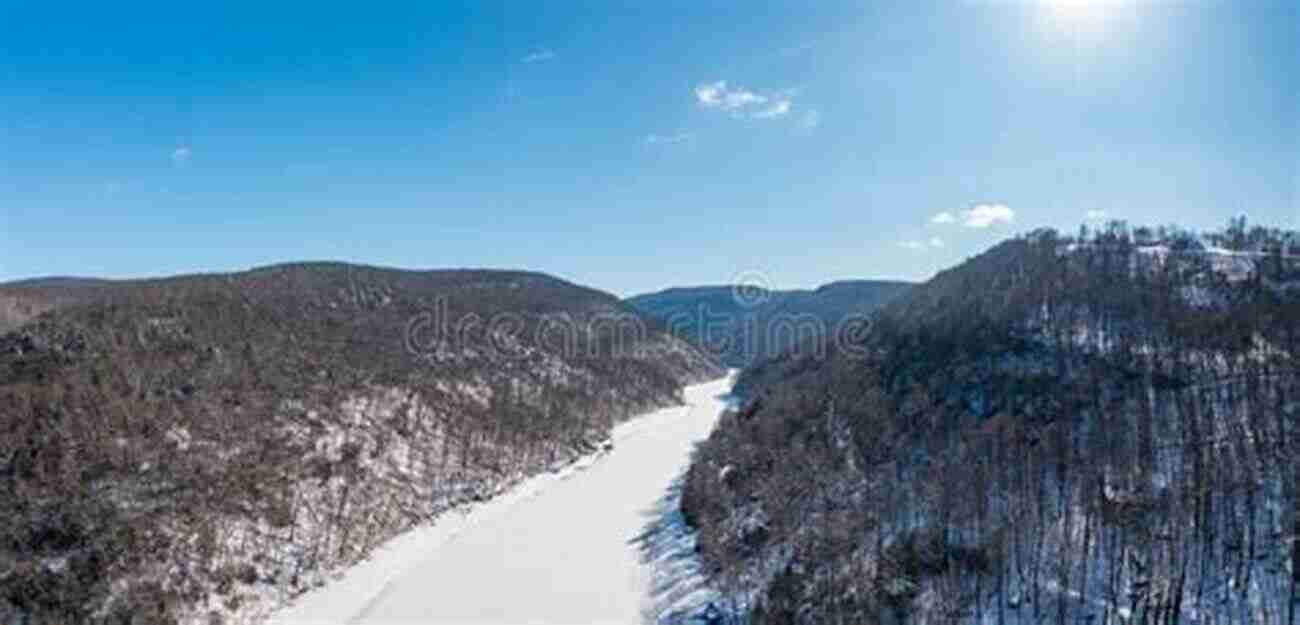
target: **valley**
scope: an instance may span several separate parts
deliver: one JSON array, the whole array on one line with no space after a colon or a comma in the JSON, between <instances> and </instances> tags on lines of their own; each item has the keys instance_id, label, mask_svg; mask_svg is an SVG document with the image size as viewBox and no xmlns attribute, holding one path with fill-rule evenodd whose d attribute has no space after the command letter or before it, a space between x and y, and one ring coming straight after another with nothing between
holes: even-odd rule
<instances>
[{"instance_id":1,"label":"valley","mask_svg":"<svg viewBox=\"0 0 1300 625\"><path fill-rule=\"evenodd\" d=\"M0 6L0 625L1300 625L1300 0L1001 0L756 2L48 2L21 0Z\"/></svg>"},{"instance_id":2,"label":"valley","mask_svg":"<svg viewBox=\"0 0 1300 625\"><path fill-rule=\"evenodd\" d=\"M0 337L0 398L5 401L0 611L33 623L104 622L279 624L419 622L680 622L706 613L743 623L816 623L866 617L883 622L1166 622L1210 614L1214 622L1291 623L1296 592L1296 475L1300 266L1293 233L1259 228L1199 233L1115 224L1079 239L1043 229L1011 238L921 284L858 282L750 299L733 287L684 288L623 300L540 273L475 270L409 271L333 263L295 263L240 272L132 281L46 280L0 285L13 328ZM680 323L692 310L705 312L731 338L756 327L773 355L738 342L708 343L711 327ZM719 360L747 365L726 379ZM827 329L861 320L851 335Z\"/></svg>"},{"instance_id":3,"label":"valley","mask_svg":"<svg viewBox=\"0 0 1300 625\"><path fill-rule=\"evenodd\" d=\"M693 444L707 435L725 405L722 398L730 389L729 378L686 388L683 406L661 409L614 428L612 450L560 474L543 476L446 520L454 528L443 528L443 520L398 539L338 581L298 598L289 609L271 618L273 625L375 624L396 622L457 623L633 623L657 619L655 599L658 585L675 572L655 568L645 548L647 527L659 522L655 506L674 476L685 470Z\"/></svg>"}]
</instances>

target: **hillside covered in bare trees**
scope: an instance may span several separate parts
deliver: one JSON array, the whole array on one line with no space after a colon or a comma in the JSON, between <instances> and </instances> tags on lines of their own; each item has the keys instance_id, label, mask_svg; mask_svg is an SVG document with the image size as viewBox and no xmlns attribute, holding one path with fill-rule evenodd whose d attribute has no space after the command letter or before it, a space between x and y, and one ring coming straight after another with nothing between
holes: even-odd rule
<instances>
[{"instance_id":1,"label":"hillside covered in bare trees","mask_svg":"<svg viewBox=\"0 0 1300 625\"><path fill-rule=\"evenodd\" d=\"M465 503L490 497L528 475L554 469L602 447L613 424L649 408L677 403L682 385L722 374L716 364L609 295L537 273L494 271L403 271L333 263L270 266L246 272L118 282L46 280L0 285L11 328L0 340L0 622L103 623L249 622L367 555L380 542Z\"/></svg>"},{"instance_id":2,"label":"hillside covered in bare trees","mask_svg":"<svg viewBox=\"0 0 1300 625\"><path fill-rule=\"evenodd\" d=\"M721 422L694 460L685 488L683 508L716 584L730 596L732 610L755 623L1294 623L1300 565L1296 487L1300 472L1300 241L1295 233L1252 227L1236 219L1227 229L1200 236L1174 228L1130 228L1121 222L1073 237L1045 229L1007 241L905 293L882 310L866 339L821 359L785 356L745 372L748 402Z\"/></svg>"}]
</instances>

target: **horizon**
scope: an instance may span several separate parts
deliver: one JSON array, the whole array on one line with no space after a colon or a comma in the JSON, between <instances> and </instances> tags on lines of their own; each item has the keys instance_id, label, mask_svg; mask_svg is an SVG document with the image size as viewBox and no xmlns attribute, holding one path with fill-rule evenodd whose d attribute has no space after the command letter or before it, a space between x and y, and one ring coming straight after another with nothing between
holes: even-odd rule
<instances>
[{"instance_id":1,"label":"horizon","mask_svg":"<svg viewBox=\"0 0 1300 625\"><path fill-rule=\"evenodd\" d=\"M84 280L118 282L159 280L204 275L230 275L289 265L338 264L406 272L477 271L533 273L568 282L577 286L591 288L613 295L622 300L677 290L744 287L762 289L774 292L812 292L831 285L854 282L901 283L915 285L927 282L936 274L959 266L970 259L1004 242L1029 236L1033 231L1024 231L1011 234L949 265L940 267L932 274L920 279L911 279L873 276L836 278L809 285L783 285L770 283L767 276L752 272L741 272L728 281L689 283L673 283L666 286L633 292L622 292L583 283L572 278L542 269L522 267L456 266L416 267L374 264L369 262L333 259L304 259L275 261L263 264L219 270L199 270L162 274L150 274L110 277L94 275L38 275L1 280L0 286L9 286L28 282L58 280ZM1081 224L1093 232L1103 229L1111 223L1121 223L1131 231L1143 228L1180 227L1176 224L1134 224L1117 218L1102 224ZM1300 230L1286 228L1273 224L1261 224L1247 221L1246 226L1280 230L1296 235ZM1207 245L1206 235L1215 232L1215 228L1185 230ZM1075 238L1075 234L1058 228L1045 227L1064 237Z\"/></svg>"},{"instance_id":2,"label":"horizon","mask_svg":"<svg viewBox=\"0 0 1300 625\"><path fill-rule=\"evenodd\" d=\"M100 6L79 14L33 4L8 7L0 32L4 151L0 169L0 282L55 276L129 279L233 271L314 258L398 268L473 268L538 271L625 297L685 285L724 285L757 274L773 289L808 289L847 278L920 282L1010 236L1048 226L1069 234L1082 223L1176 224L1203 231L1238 215L1279 228L1300 228L1299 8L1280 1L1237 5L1113 0L1082 5L1061 2L880 4L827 3L792 14L778 6L518 7L387 5L359 17L344 5Z\"/></svg>"},{"instance_id":3,"label":"horizon","mask_svg":"<svg viewBox=\"0 0 1300 625\"><path fill-rule=\"evenodd\" d=\"M540 269L521 267L453 266L427 267L410 267L376 264L358 261L348 261L333 259L305 259L301 260L287 260L225 270L201 270L162 274L148 274L110 277L94 275L37 275L0 280L0 287L40 281L79 280L114 282L146 281L206 275L230 275L290 265L337 264L376 269L406 272L435 272L476 271L534 273L571 283L577 286L591 288L616 296L623 300L642 295L648 295L676 289L731 288L739 286L754 286L776 292L811 291L835 284L850 282L893 282L915 284L919 281L882 277L839 278L808 286L759 285L754 283L762 276L736 276L744 280L725 282L676 284L644 291L622 293L593 286L576 281L569 277Z\"/></svg>"},{"instance_id":4,"label":"horizon","mask_svg":"<svg viewBox=\"0 0 1300 625\"><path fill-rule=\"evenodd\" d=\"M1165 621L1297 625L1300 588L1300 0L854 0L726 2L373 2L60 3L0 1L0 622L297 625L680 623L1106 623Z\"/></svg>"}]
</instances>

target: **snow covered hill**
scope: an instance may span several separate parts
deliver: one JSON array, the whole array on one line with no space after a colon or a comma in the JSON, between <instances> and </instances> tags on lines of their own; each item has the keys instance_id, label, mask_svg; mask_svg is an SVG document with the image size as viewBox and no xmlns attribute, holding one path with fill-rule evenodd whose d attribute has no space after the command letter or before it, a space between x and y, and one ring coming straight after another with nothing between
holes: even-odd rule
<instances>
[{"instance_id":1,"label":"snow covered hill","mask_svg":"<svg viewBox=\"0 0 1300 625\"><path fill-rule=\"evenodd\" d=\"M200 625L258 623L271 610L366 559L373 548L406 531L487 499L532 476L558 469L600 449L615 423L679 401L682 386L722 376L725 370L611 295L536 272L473 270L407 270L328 262L272 265L241 272L116 281L53 279L0 285L0 328L9 320L22 325L0 335L0 623L148 623Z\"/></svg>"},{"instance_id":2,"label":"snow covered hill","mask_svg":"<svg viewBox=\"0 0 1300 625\"><path fill-rule=\"evenodd\" d=\"M1300 454L1300 300L1291 285L1300 281L1289 234L1231 228L1225 233L1132 234L1121 224L1081 240L1043 229L1006 241L906 292L883 309L861 344L844 346L826 359L791 356L745 371L735 388L750 401L722 421L696 455L684 488L684 505L714 583L745 607L752 624L855 622L910 623L1293 623L1300 603L1300 550L1296 479Z\"/></svg>"},{"instance_id":3,"label":"snow covered hill","mask_svg":"<svg viewBox=\"0 0 1300 625\"><path fill-rule=\"evenodd\" d=\"M676 513L662 502L675 477L686 467L693 444L707 435L724 406L730 378L687 387L684 406L661 409L616 427L613 449L562 471L536 477L495 499L398 537L335 582L301 597L295 604L272 618L274 625L314 625L405 622L440 623L631 623L655 619L664 605L655 589L684 586L684 580L657 577L677 574L657 566L646 548L647 532L663 528L663 515Z\"/></svg>"}]
</instances>

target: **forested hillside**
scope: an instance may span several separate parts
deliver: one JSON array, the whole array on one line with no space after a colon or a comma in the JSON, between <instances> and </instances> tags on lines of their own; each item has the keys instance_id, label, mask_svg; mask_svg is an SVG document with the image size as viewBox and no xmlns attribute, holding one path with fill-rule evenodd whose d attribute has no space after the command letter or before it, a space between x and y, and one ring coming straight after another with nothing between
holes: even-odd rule
<instances>
[{"instance_id":1,"label":"forested hillside","mask_svg":"<svg viewBox=\"0 0 1300 625\"><path fill-rule=\"evenodd\" d=\"M677 402L681 385L721 375L718 365L609 295L536 273L493 271L403 271L332 263L278 265L245 272L123 282L43 281L0 286L0 301L15 302L14 331L0 336L0 622L103 623L248 622L363 557L385 539L463 503L488 497L528 475L558 467L603 445L612 424L644 410Z\"/></svg>"},{"instance_id":2,"label":"forested hillside","mask_svg":"<svg viewBox=\"0 0 1300 625\"><path fill-rule=\"evenodd\" d=\"M683 507L717 583L754 623L1294 623L1300 563L1296 487L1300 472L1300 242L1295 233L1248 227L1238 220L1225 230L1200 236L1174 229L1131 229L1120 223L1072 238L1044 230L1007 241L907 292L882 309L868 337L823 359L785 357L748 373L749 402L725 419L697 454L686 482Z\"/></svg>"},{"instance_id":3,"label":"forested hillside","mask_svg":"<svg viewBox=\"0 0 1300 625\"><path fill-rule=\"evenodd\" d=\"M852 315L867 315L906 290L911 284L894 281L854 280L830 283L813 290L769 290L748 285L675 288L628 298L628 303L666 325L674 334L697 344L716 356L727 366L739 368L773 357L797 346L820 347L833 340L837 330Z\"/></svg>"},{"instance_id":4,"label":"forested hillside","mask_svg":"<svg viewBox=\"0 0 1300 625\"><path fill-rule=\"evenodd\" d=\"M57 307L68 306L93 297L112 284L110 281L91 279L64 277L54 277L19 281L0 284L0 332L5 332L13 329L44 312Z\"/></svg>"}]
</instances>

